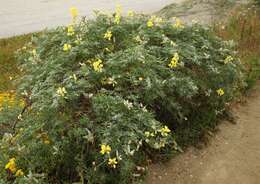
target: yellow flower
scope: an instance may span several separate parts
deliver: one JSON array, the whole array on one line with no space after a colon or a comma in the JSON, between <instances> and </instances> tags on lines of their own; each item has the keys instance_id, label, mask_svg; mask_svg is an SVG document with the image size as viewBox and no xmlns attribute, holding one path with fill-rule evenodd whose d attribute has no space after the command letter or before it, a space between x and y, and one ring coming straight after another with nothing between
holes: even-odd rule
<instances>
[{"instance_id":1,"label":"yellow flower","mask_svg":"<svg viewBox=\"0 0 260 184\"><path fill-rule=\"evenodd\" d=\"M116 8L115 18L114 22L117 24L119 24L121 19L121 15L122 9L120 5L117 5Z\"/></svg>"},{"instance_id":2,"label":"yellow flower","mask_svg":"<svg viewBox=\"0 0 260 184\"><path fill-rule=\"evenodd\" d=\"M75 19L78 15L78 11L76 7L71 7L70 9L70 13L73 19Z\"/></svg>"},{"instance_id":3,"label":"yellow flower","mask_svg":"<svg viewBox=\"0 0 260 184\"><path fill-rule=\"evenodd\" d=\"M223 89L221 88L216 91L219 96L223 96L225 93Z\"/></svg>"},{"instance_id":4,"label":"yellow flower","mask_svg":"<svg viewBox=\"0 0 260 184\"><path fill-rule=\"evenodd\" d=\"M15 173L16 169L17 171L16 167L15 158L11 158L7 164L5 165L5 169L7 169L11 171L13 173Z\"/></svg>"},{"instance_id":5,"label":"yellow flower","mask_svg":"<svg viewBox=\"0 0 260 184\"><path fill-rule=\"evenodd\" d=\"M143 79L143 77L139 77L139 81L142 81Z\"/></svg>"},{"instance_id":6,"label":"yellow flower","mask_svg":"<svg viewBox=\"0 0 260 184\"><path fill-rule=\"evenodd\" d=\"M127 15L130 17L134 16L134 12L130 10L130 12L129 10Z\"/></svg>"},{"instance_id":7,"label":"yellow flower","mask_svg":"<svg viewBox=\"0 0 260 184\"><path fill-rule=\"evenodd\" d=\"M65 88L63 87L59 87L57 90L57 95L63 97L67 94L67 92Z\"/></svg>"},{"instance_id":8,"label":"yellow flower","mask_svg":"<svg viewBox=\"0 0 260 184\"><path fill-rule=\"evenodd\" d=\"M150 137L150 133L151 132L147 131L144 133L146 137Z\"/></svg>"},{"instance_id":9,"label":"yellow flower","mask_svg":"<svg viewBox=\"0 0 260 184\"><path fill-rule=\"evenodd\" d=\"M107 31L104 35L104 38L110 41L113 35L111 31Z\"/></svg>"},{"instance_id":10,"label":"yellow flower","mask_svg":"<svg viewBox=\"0 0 260 184\"><path fill-rule=\"evenodd\" d=\"M175 17L173 18L175 21L175 25L174 23L173 27L178 29L179 28L183 28L184 27L180 19L179 19Z\"/></svg>"},{"instance_id":11,"label":"yellow flower","mask_svg":"<svg viewBox=\"0 0 260 184\"><path fill-rule=\"evenodd\" d=\"M22 169L20 169L16 171L15 175L16 177L23 176L24 176L24 171L23 173Z\"/></svg>"},{"instance_id":12,"label":"yellow flower","mask_svg":"<svg viewBox=\"0 0 260 184\"><path fill-rule=\"evenodd\" d=\"M105 154L109 154L111 151L111 147L108 145L103 144L102 143L100 152L103 156Z\"/></svg>"},{"instance_id":13,"label":"yellow flower","mask_svg":"<svg viewBox=\"0 0 260 184\"><path fill-rule=\"evenodd\" d=\"M225 65L226 64L233 61L234 60L232 56L227 56L224 61Z\"/></svg>"},{"instance_id":14,"label":"yellow flower","mask_svg":"<svg viewBox=\"0 0 260 184\"><path fill-rule=\"evenodd\" d=\"M118 163L117 158L111 158L113 159L109 158L108 162L108 166L109 165L114 168L116 168L116 166Z\"/></svg>"},{"instance_id":15,"label":"yellow flower","mask_svg":"<svg viewBox=\"0 0 260 184\"><path fill-rule=\"evenodd\" d=\"M179 61L179 57L178 53L175 53L174 56L171 61L168 65L170 68L176 68Z\"/></svg>"},{"instance_id":16,"label":"yellow flower","mask_svg":"<svg viewBox=\"0 0 260 184\"><path fill-rule=\"evenodd\" d=\"M67 29L67 35L69 36L73 36L75 34L74 29L75 28L71 25L69 25Z\"/></svg>"},{"instance_id":17,"label":"yellow flower","mask_svg":"<svg viewBox=\"0 0 260 184\"><path fill-rule=\"evenodd\" d=\"M154 25L153 21L152 20L148 20L147 25L147 27L153 27Z\"/></svg>"},{"instance_id":18,"label":"yellow flower","mask_svg":"<svg viewBox=\"0 0 260 184\"><path fill-rule=\"evenodd\" d=\"M35 57L37 54L36 49L33 49L32 51L32 55Z\"/></svg>"},{"instance_id":19,"label":"yellow flower","mask_svg":"<svg viewBox=\"0 0 260 184\"><path fill-rule=\"evenodd\" d=\"M160 132L162 136L168 136L168 134L172 131L166 126L165 126L158 131Z\"/></svg>"},{"instance_id":20,"label":"yellow flower","mask_svg":"<svg viewBox=\"0 0 260 184\"><path fill-rule=\"evenodd\" d=\"M97 72L101 72L103 67L102 60L100 59L98 59L92 64L95 71Z\"/></svg>"},{"instance_id":21,"label":"yellow flower","mask_svg":"<svg viewBox=\"0 0 260 184\"><path fill-rule=\"evenodd\" d=\"M63 48L63 52L64 50L65 52L70 50L72 47L70 44L64 44Z\"/></svg>"}]
</instances>

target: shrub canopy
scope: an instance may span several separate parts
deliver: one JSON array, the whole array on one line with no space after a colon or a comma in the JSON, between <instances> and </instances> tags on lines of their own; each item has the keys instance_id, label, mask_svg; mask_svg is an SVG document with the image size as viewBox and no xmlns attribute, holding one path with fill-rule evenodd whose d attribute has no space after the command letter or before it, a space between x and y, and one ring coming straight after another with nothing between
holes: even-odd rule
<instances>
[{"instance_id":1,"label":"shrub canopy","mask_svg":"<svg viewBox=\"0 0 260 184\"><path fill-rule=\"evenodd\" d=\"M15 130L5 134L1 142L0 166L6 170L0 172L4 182L27 183L61 183L82 182L95 184L114 183L125 183L134 182L134 178L143 174L145 161L155 155L168 153L178 149L177 143L182 146L197 139L203 130L214 126L217 115L224 111L227 103L236 95L243 84L241 66L232 49L232 43L223 41L212 34L210 30L197 24L187 26L181 23L179 19L167 20L152 16L138 15L132 12L126 17L121 17L119 9L115 14L109 16L98 12L95 20L89 20L75 21L75 13L73 23L68 26L45 31L38 37L33 37L31 42L19 51L18 56L24 74L18 85L17 93L25 99L26 103L24 107L17 106L1 112L0 123L10 122Z\"/></svg>"}]
</instances>

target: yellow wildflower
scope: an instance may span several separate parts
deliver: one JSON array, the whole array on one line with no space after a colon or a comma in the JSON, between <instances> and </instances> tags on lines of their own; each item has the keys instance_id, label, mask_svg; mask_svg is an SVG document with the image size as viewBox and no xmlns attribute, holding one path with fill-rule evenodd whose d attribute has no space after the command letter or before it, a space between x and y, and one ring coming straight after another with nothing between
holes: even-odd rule
<instances>
[{"instance_id":1,"label":"yellow wildflower","mask_svg":"<svg viewBox=\"0 0 260 184\"><path fill-rule=\"evenodd\" d=\"M73 19L76 19L78 15L78 11L76 7L71 7L70 9L70 13Z\"/></svg>"},{"instance_id":2,"label":"yellow wildflower","mask_svg":"<svg viewBox=\"0 0 260 184\"><path fill-rule=\"evenodd\" d=\"M20 169L16 171L15 175L16 177L23 176L24 176L24 171L23 173L22 169Z\"/></svg>"},{"instance_id":3,"label":"yellow wildflower","mask_svg":"<svg viewBox=\"0 0 260 184\"><path fill-rule=\"evenodd\" d=\"M116 166L118 163L117 158L109 158L108 162L108 166L109 165L114 168L116 168Z\"/></svg>"},{"instance_id":4,"label":"yellow wildflower","mask_svg":"<svg viewBox=\"0 0 260 184\"><path fill-rule=\"evenodd\" d=\"M33 49L32 51L32 55L35 57L37 54L36 49Z\"/></svg>"},{"instance_id":5,"label":"yellow wildflower","mask_svg":"<svg viewBox=\"0 0 260 184\"><path fill-rule=\"evenodd\" d=\"M70 44L64 44L63 48L63 52L64 50L65 52L70 50L72 47Z\"/></svg>"},{"instance_id":6,"label":"yellow wildflower","mask_svg":"<svg viewBox=\"0 0 260 184\"><path fill-rule=\"evenodd\" d=\"M233 57L231 56L227 56L224 61L225 65L226 64L233 61Z\"/></svg>"},{"instance_id":7,"label":"yellow wildflower","mask_svg":"<svg viewBox=\"0 0 260 184\"><path fill-rule=\"evenodd\" d=\"M69 25L67 29L67 35L69 36L73 36L75 34L74 29L75 28L71 25Z\"/></svg>"},{"instance_id":8,"label":"yellow wildflower","mask_svg":"<svg viewBox=\"0 0 260 184\"><path fill-rule=\"evenodd\" d=\"M139 77L139 81L142 81L143 79L143 77Z\"/></svg>"},{"instance_id":9,"label":"yellow wildflower","mask_svg":"<svg viewBox=\"0 0 260 184\"><path fill-rule=\"evenodd\" d=\"M223 89L221 88L216 91L219 96L223 96L225 93Z\"/></svg>"},{"instance_id":10,"label":"yellow wildflower","mask_svg":"<svg viewBox=\"0 0 260 184\"><path fill-rule=\"evenodd\" d=\"M184 27L183 24L180 19L179 19L175 17L173 18L175 21L175 25L174 23L173 27L178 29L179 28L183 28Z\"/></svg>"},{"instance_id":11,"label":"yellow wildflower","mask_svg":"<svg viewBox=\"0 0 260 184\"><path fill-rule=\"evenodd\" d=\"M11 158L7 164L5 165L5 169L7 169L11 171L13 173L15 173L16 169L17 171L16 167L15 158Z\"/></svg>"},{"instance_id":12,"label":"yellow wildflower","mask_svg":"<svg viewBox=\"0 0 260 184\"><path fill-rule=\"evenodd\" d=\"M92 64L95 71L97 72L101 72L103 67L102 60L100 59L98 59Z\"/></svg>"},{"instance_id":13,"label":"yellow wildflower","mask_svg":"<svg viewBox=\"0 0 260 184\"><path fill-rule=\"evenodd\" d=\"M111 31L107 31L104 35L104 38L110 41L113 35Z\"/></svg>"},{"instance_id":14,"label":"yellow wildflower","mask_svg":"<svg viewBox=\"0 0 260 184\"><path fill-rule=\"evenodd\" d=\"M170 68L176 68L179 61L179 57L178 53L175 53L174 56L171 61L168 65Z\"/></svg>"},{"instance_id":15,"label":"yellow wildflower","mask_svg":"<svg viewBox=\"0 0 260 184\"><path fill-rule=\"evenodd\" d=\"M147 25L147 27L153 27L154 25L153 21L152 20L148 20Z\"/></svg>"},{"instance_id":16,"label":"yellow wildflower","mask_svg":"<svg viewBox=\"0 0 260 184\"><path fill-rule=\"evenodd\" d=\"M115 18L114 22L117 24L119 24L121 19L121 15L122 9L120 5L117 5L116 8Z\"/></svg>"},{"instance_id":17,"label":"yellow wildflower","mask_svg":"<svg viewBox=\"0 0 260 184\"><path fill-rule=\"evenodd\" d=\"M109 154L111 151L111 147L108 145L103 144L102 143L100 152L103 156L105 154Z\"/></svg>"},{"instance_id":18,"label":"yellow wildflower","mask_svg":"<svg viewBox=\"0 0 260 184\"><path fill-rule=\"evenodd\" d=\"M160 132L162 136L168 136L168 134L172 131L166 126L165 126L158 131Z\"/></svg>"},{"instance_id":19,"label":"yellow wildflower","mask_svg":"<svg viewBox=\"0 0 260 184\"><path fill-rule=\"evenodd\" d=\"M57 90L57 95L63 97L67 94L67 92L65 88L63 87L59 87Z\"/></svg>"},{"instance_id":20,"label":"yellow wildflower","mask_svg":"<svg viewBox=\"0 0 260 184\"><path fill-rule=\"evenodd\" d=\"M128 11L127 15L130 17L134 16L134 12L130 10L131 11Z\"/></svg>"}]
</instances>

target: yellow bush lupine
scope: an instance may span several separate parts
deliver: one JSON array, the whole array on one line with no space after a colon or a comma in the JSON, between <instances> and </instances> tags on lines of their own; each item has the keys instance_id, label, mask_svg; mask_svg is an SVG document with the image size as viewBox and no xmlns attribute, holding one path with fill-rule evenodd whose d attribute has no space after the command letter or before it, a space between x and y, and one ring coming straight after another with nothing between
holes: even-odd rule
<instances>
[{"instance_id":1,"label":"yellow bush lupine","mask_svg":"<svg viewBox=\"0 0 260 184\"><path fill-rule=\"evenodd\" d=\"M107 31L104 35L104 38L110 41L113 35L111 31Z\"/></svg>"},{"instance_id":2,"label":"yellow bush lupine","mask_svg":"<svg viewBox=\"0 0 260 184\"><path fill-rule=\"evenodd\" d=\"M118 163L117 158L109 158L108 163L108 165L112 166L110 167L116 168L116 167Z\"/></svg>"},{"instance_id":3,"label":"yellow bush lupine","mask_svg":"<svg viewBox=\"0 0 260 184\"><path fill-rule=\"evenodd\" d=\"M223 96L225 93L223 89L221 88L216 91L219 96Z\"/></svg>"},{"instance_id":4,"label":"yellow bush lupine","mask_svg":"<svg viewBox=\"0 0 260 184\"><path fill-rule=\"evenodd\" d=\"M97 59L92 65L93 65L94 71L99 72L101 72L103 67L102 60L101 59Z\"/></svg>"},{"instance_id":5,"label":"yellow bush lupine","mask_svg":"<svg viewBox=\"0 0 260 184\"><path fill-rule=\"evenodd\" d=\"M13 173L15 173L17 169L16 167L15 158L11 158L7 164L5 165L5 169L7 169L11 171Z\"/></svg>"},{"instance_id":6,"label":"yellow bush lupine","mask_svg":"<svg viewBox=\"0 0 260 184\"><path fill-rule=\"evenodd\" d=\"M175 53L174 56L171 61L168 65L170 68L176 68L179 61L179 57L178 53Z\"/></svg>"},{"instance_id":7,"label":"yellow bush lupine","mask_svg":"<svg viewBox=\"0 0 260 184\"><path fill-rule=\"evenodd\" d=\"M108 145L103 144L102 143L100 152L103 156L105 154L109 154L111 151L111 147Z\"/></svg>"}]
</instances>

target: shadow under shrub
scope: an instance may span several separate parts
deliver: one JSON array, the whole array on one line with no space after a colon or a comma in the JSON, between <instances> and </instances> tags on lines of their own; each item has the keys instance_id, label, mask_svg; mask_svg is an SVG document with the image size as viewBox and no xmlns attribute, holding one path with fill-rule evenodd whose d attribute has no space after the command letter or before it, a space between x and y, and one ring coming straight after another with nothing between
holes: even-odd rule
<instances>
[{"instance_id":1,"label":"shadow under shrub","mask_svg":"<svg viewBox=\"0 0 260 184\"><path fill-rule=\"evenodd\" d=\"M1 145L0 163L2 167L1 178L8 183L74 183L72 182L99 184L110 183L131 183L144 174L146 159L178 150L177 142L181 147L195 141L205 129L215 127L216 117L224 112L228 104L238 93L243 84L242 67L232 48L232 42L225 42L213 35L211 31L196 24L189 26L183 25L177 18L174 22L142 15L130 15L126 17L120 17L118 11L114 16L106 15L99 13L95 20L83 20L78 23L48 31L37 37L33 37L31 42L25 48L19 51L18 58L25 74L19 82L17 93L26 99L27 103L22 114L14 113L12 118L19 117L14 131L7 132L2 138ZM0 122L4 123L9 118L2 112ZM17 174L19 168L23 173Z\"/></svg>"}]
</instances>

